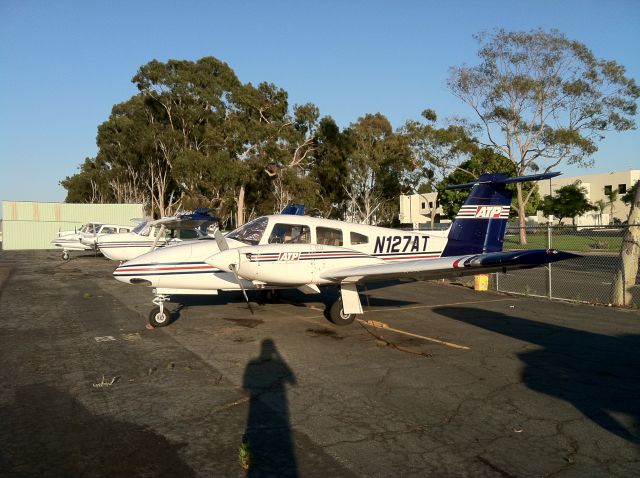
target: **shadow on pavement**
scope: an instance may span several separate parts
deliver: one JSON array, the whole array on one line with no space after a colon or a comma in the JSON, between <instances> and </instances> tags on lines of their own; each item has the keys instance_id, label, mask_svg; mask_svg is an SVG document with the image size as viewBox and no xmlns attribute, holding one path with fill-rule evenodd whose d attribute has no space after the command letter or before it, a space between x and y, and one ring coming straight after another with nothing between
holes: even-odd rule
<instances>
[{"instance_id":1,"label":"shadow on pavement","mask_svg":"<svg viewBox=\"0 0 640 478\"><path fill-rule=\"evenodd\" d=\"M273 339L262 340L260 355L252 359L246 366L243 381L243 387L250 395L248 418L243 440L251 454L251 465L248 472L249 477L267 476L296 477L298 473L290 423L286 385L296 385L296 377L278 352Z\"/></svg>"},{"instance_id":2,"label":"shadow on pavement","mask_svg":"<svg viewBox=\"0 0 640 478\"><path fill-rule=\"evenodd\" d=\"M432 309L438 314L520 340L539 345L542 349L517 353L525 366L522 375L522 380L531 389L569 402L600 427L628 441L640 443L640 361L638 353L640 349L640 335L608 336L530 320L497 312L475 308L457 307L439 307ZM630 418L631 423L626 425L618 420L614 414L623 414Z\"/></svg>"},{"instance_id":3,"label":"shadow on pavement","mask_svg":"<svg viewBox=\"0 0 640 478\"><path fill-rule=\"evenodd\" d=\"M91 477L98 476L129 477L194 476L194 471L179 457L179 450L185 445L172 443L163 436L148 428L131 423L115 420L106 415L95 415L71 396L53 387L41 384L25 386L17 389L13 402L0 408L0 476L68 477L75 476Z\"/></svg>"}]
</instances>

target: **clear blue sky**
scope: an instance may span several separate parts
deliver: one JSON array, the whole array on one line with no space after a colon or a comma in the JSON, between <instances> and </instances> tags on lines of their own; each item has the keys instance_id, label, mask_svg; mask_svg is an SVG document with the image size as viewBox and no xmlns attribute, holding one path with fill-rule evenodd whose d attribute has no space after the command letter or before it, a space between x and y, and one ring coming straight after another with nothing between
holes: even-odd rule
<instances>
[{"instance_id":1,"label":"clear blue sky","mask_svg":"<svg viewBox=\"0 0 640 478\"><path fill-rule=\"evenodd\" d=\"M640 0L541 0L534 2L512 0L454 1L302 1L95 1L1 0L0 5L0 199L13 200L63 201L66 192L57 183L75 172L83 159L96 155L96 127L108 118L112 106L137 93L130 80L139 66L151 60L191 59L212 55L228 63L242 82L272 82L288 91L291 104L314 102L323 115L332 115L343 128L367 113L382 112L397 128L429 106L442 118L457 115L473 118L471 111L445 89L449 66L476 62L477 45L472 34L500 27L513 31L555 27L571 38L586 43L599 58L613 59L626 66L628 74L640 82ZM640 135L639 131L610 135L601 143L592 172L640 168ZM564 168L566 174L577 174L581 170Z\"/></svg>"}]
</instances>

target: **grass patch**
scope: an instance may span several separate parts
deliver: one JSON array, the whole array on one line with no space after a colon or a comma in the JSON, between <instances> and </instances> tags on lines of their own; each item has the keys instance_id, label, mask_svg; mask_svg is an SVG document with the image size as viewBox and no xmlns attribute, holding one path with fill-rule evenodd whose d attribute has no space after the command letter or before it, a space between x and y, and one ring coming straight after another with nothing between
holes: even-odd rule
<instances>
[{"instance_id":1,"label":"grass patch","mask_svg":"<svg viewBox=\"0 0 640 478\"><path fill-rule=\"evenodd\" d=\"M622 236L600 236L602 235L555 233L552 232L552 247L563 251L584 252L608 252L617 253L621 250ZM549 246L546 231L540 231L535 233L528 232L527 237L528 244L521 245L518 234L505 236L504 245L504 250L521 249L545 249Z\"/></svg>"}]
</instances>

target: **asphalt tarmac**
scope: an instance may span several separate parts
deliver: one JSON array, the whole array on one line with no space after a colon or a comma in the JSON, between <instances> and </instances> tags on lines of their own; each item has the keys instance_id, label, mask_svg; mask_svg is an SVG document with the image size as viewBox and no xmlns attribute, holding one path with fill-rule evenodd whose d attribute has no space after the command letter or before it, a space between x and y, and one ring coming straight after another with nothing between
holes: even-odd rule
<instances>
[{"instance_id":1,"label":"asphalt tarmac","mask_svg":"<svg viewBox=\"0 0 640 478\"><path fill-rule=\"evenodd\" d=\"M259 295L252 295L254 315L236 292L171 304L177 319L166 328L150 330L146 327L152 296L150 289L118 283L110 275L116 264L84 254L62 263L57 252L0 252L0 361L0 476L187 477L299 476L304 477L398 476L415 477L627 477L640 475L640 312L475 291L462 286L436 283L392 283L362 291L365 315L349 327L335 327L325 318L323 301L336 296L336 290L327 290L325 297L286 291L278 303L258 304ZM247 473L240 465L240 449L250 453L251 466Z\"/></svg>"}]
</instances>

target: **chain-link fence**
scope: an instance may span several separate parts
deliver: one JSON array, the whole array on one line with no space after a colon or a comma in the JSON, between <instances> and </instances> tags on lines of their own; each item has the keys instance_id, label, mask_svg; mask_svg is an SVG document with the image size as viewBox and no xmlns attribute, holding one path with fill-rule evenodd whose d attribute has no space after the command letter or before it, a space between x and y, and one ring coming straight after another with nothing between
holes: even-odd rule
<instances>
[{"instance_id":1,"label":"chain-link fence","mask_svg":"<svg viewBox=\"0 0 640 478\"><path fill-rule=\"evenodd\" d=\"M503 250L551 248L578 254L582 257L568 260L529 270L522 270L493 274L490 280L490 287L499 291L526 295L593 303L608 304L612 302L616 272L622 271L620 253L623 239L628 227L640 227L640 226L604 226L592 227L546 226L526 227L527 244L523 245L520 241L520 227L507 227ZM623 305L640 308L640 274L631 290L631 302Z\"/></svg>"}]
</instances>

